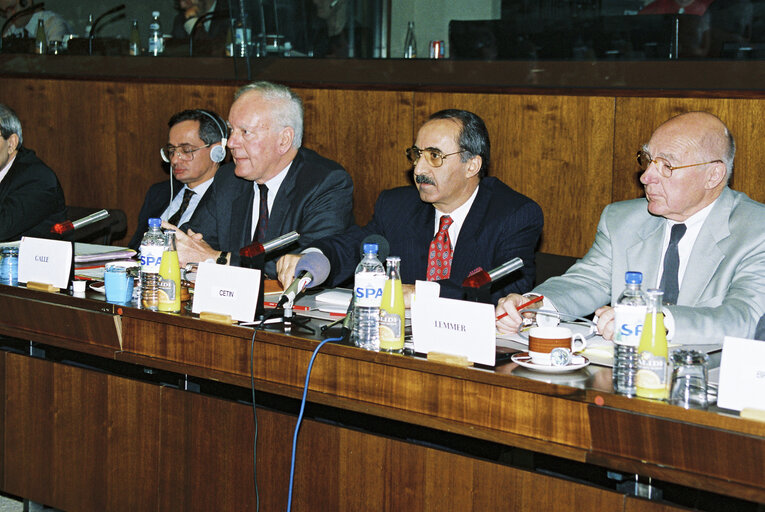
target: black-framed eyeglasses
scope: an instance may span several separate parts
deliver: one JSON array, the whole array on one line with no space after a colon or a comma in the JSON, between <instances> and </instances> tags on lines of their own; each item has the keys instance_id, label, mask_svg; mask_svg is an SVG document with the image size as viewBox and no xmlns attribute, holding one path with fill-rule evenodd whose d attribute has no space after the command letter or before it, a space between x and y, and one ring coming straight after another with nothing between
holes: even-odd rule
<instances>
[{"instance_id":1,"label":"black-framed eyeglasses","mask_svg":"<svg viewBox=\"0 0 765 512\"><path fill-rule=\"evenodd\" d=\"M698 166L715 163L725 163L719 159L706 162L685 165L677 166L673 166L665 159L661 157L657 157L653 158L647 151L641 149L638 151L636 156L640 169L644 171L653 163L657 166L658 171L660 175L666 178L670 178L674 170Z\"/></svg>"},{"instance_id":2,"label":"black-framed eyeglasses","mask_svg":"<svg viewBox=\"0 0 765 512\"><path fill-rule=\"evenodd\" d=\"M196 151L210 147L212 143L197 147L187 144L182 144L178 146L174 146L169 143L161 148L162 157L168 162L176 155L183 160L192 160Z\"/></svg>"},{"instance_id":3,"label":"black-framed eyeglasses","mask_svg":"<svg viewBox=\"0 0 765 512\"><path fill-rule=\"evenodd\" d=\"M416 165L422 155L430 166L435 167L439 167L443 164L443 160L450 156L466 152L468 150L462 150L447 154L443 154L440 150L432 148L421 149L416 146L413 146L406 149L406 156L410 163Z\"/></svg>"}]
</instances>

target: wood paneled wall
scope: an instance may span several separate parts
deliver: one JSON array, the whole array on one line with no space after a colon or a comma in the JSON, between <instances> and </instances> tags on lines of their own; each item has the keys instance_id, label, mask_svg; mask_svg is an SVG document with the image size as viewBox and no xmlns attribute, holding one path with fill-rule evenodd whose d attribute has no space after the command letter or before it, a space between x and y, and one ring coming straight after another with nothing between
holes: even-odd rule
<instances>
[{"instance_id":1,"label":"wood paneled wall","mask_svg":"<svg viewBox=\"0 0 765 512\"><path fill-rule=\"evenodd\" d=\"M546 215L541 251L579 257L591 246L602 207L611 202L641 196L635 152L659 124L674 114L692 110L707 110L723 118L737 139L738 149L732 186L759 201L765 201L765 188L756 177L765 162L759 139L765 124L765 100L716 97L673 98L608 95L497 94L295 88L305 101L305 145L345 165L355 182L354 209L359 224L370 220L374 202L380 190L409 183L409 172L403 151L415 138L417 129L430 113L442 108L463 108L476 112L486 121L492 141L492 174L538 202ZM226 117L235 86L225 85L6 78L0 78L1 101L16 109L24 126L25 144L34 150L57 172L70 205L121 208L128 214L128 236L136 227L136 218L148 186L167 177L157 150L167 139L167 119L184 108L209 108Z\"/></svg>"}]
</instances>

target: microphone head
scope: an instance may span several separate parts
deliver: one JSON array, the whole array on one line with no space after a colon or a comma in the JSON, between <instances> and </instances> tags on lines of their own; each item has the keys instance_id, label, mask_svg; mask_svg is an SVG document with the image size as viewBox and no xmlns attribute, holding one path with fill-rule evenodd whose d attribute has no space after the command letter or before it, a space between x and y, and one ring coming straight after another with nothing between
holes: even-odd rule
<instances>
[{"instance_id":1,"label":"microphone head","mask_svg":"<svg viewBox=\"0 0 765 512\"><path fill-rule=\"evenodd\" d=\"M295 268L295 278L302 272L306 271L310 273L313 278L306 287L313 288L323 283L328 277L330 270L330 262L321 252L309 252L302 255Z\"/></svg>"},{"instance_id":2,"label":"microphone head","mask_svg":"<svg viewBox=\"0 0 765 512\"><path fill-rule=\"evenodd\" d=\"M364 251L363 249L365 244L377 244L378 248L378 252L377 256L380 261L384 262L390 254L390 245L388 241L384 236L376 234L372 234L364 238L361 244L360 249L360 255L362 259L364 256Z\"/></svg>"}]
</instances>

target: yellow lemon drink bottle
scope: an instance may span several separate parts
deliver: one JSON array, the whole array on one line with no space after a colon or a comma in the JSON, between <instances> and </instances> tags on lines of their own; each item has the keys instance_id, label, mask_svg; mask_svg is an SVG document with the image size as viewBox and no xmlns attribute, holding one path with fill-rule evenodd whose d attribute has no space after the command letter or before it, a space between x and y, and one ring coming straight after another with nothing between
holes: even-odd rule
<instances>
[{"instance_id":1,"label":"yellow lemon drink bottle","mask_svg":"<svg viewBox=\"0 0 765 512\"><path fill-rule=\"evenodd\" d=\"M386 259L387 271L387 277L384 285L380 313L379 331L380 335L380 350L385 352L402 353L404 346L405 322L405 310L402 284L400 276L400 257L392 256Z\"/></svg>"},{"instance_id":2,"label":"yellow lemon drink bottle","mask_svg":"<svg viewBox=\"0 0 765 512\"><path fill-rule=\"evenodd\" d=\"M158 311L180 313L181 305L181 286L179 260L176 247L175 234L173 231L166 234L166 247L161 260L159 272Z\"/></svg>"},{"instance_id":3,"label":"yellow lemon drink bottle","mask_svg":"<svg viewBox=\"0 0 765 512\"><path fill-rule=\"evenodd\" d=\"M647 312L638 348L638 354L636 378L636 393L639 397L659 399L667 399L669 395L668 384L668 347L662 309L663 290L647 290L648 302Z\"/></svg>"}]
</instances>

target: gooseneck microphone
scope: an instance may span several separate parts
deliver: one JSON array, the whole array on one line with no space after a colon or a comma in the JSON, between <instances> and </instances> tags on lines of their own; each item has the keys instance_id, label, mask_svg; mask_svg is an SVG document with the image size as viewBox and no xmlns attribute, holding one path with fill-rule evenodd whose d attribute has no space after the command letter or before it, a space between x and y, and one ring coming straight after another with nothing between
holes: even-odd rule
<instances>
[{"instance_id":1,"label":"gooseneck microphone","mask_svg":"<svg viewBox=\"0 0 765 512\"><path fill-rule=\"evenodd\" d=\"M303 255L298 262L295 269L295 278L281 296L277 304L277 307L285 306L290 307L294 302L295 298L307 288L311 288L321 285L327 278L330 271L330 261L320 252L310 252Z\"/></svg>"},{"instance_id":2,"label":"gooseneck microphone","mask_svg":"<svg viewBox=\"0 0 765 512\"><path fill-rule=\"evenodd\" d=\"M51 228L51 233L63 234L69 231L74 230L93 224L109 217L109 213L105 208L99 211L77 220L73 221L69 220L54 224Z\"/></svg>"},{"instance_id":3,"label":"gooseneck microphone","mask_svg":"<svg viewBox=\"0 0 765 512\"><path fill-rule=\"evenodd\" d=\"M523 261L519 258L516 257L508 261L492 270L487 272L480 268L473 272L463 281L462 286L465 288L480 288L498 280L510 273L523 267Z\"/></svg>"},{"instance_id":4,"label":"gooseneck microphone","mask_svg":"<svg viewBox=\"0 0 765 512\"><path fill-rule=\"evenodd\" d=\"M295 231L292 231L262 244L256 241L240 249L239 254L244 257L254 258L262 254L267 254L293 243L300 238L300 234Z\"/></svg>"}]
</instances>

